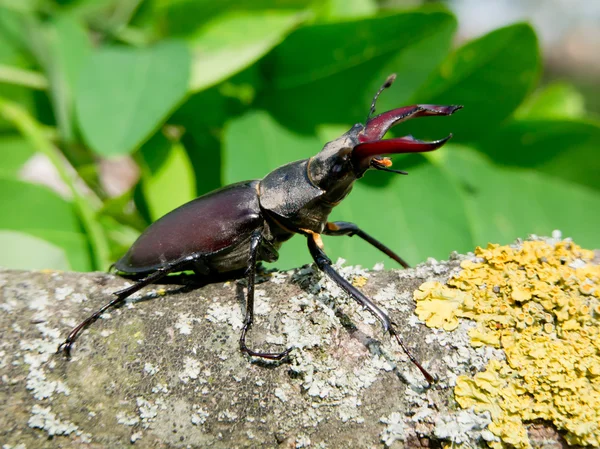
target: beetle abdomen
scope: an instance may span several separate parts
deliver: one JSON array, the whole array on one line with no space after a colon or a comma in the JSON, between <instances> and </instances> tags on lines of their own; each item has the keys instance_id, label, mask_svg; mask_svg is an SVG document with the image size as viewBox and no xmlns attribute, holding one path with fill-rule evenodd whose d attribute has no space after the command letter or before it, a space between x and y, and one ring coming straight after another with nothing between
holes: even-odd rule
<instances>
[{"instance_id":1,"label":"beetle abdomen","mask_svg":"<svg viewBox=\"0 0 600 449\"><path fill-rule=\"evenodd\" d=\"M116 270L129 274L149 272L165 266L184 257L195 254L210 255L229 248L235 247L237 242L243 241L256 229L262 225L257 192L258 181L254 180L230 185L197 198L183 205L159 219L145 230L127 252L115 265Z\"/></svg>"}]
</instances>

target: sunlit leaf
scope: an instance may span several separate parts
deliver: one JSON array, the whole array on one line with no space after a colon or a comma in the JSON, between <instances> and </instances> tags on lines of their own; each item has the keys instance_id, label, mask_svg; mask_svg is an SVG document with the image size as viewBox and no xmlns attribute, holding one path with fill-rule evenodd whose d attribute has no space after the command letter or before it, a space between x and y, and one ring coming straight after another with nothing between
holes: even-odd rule
<instances>
[{"instance_id":1,"label":"sunlit leaf","mask_svg":"<svg viewBox=\"0 0 600 449\"><path fill-rule=\"evenodd\" d=\"M423 161L407 169L409 176L402 176L381 172L367 173L372 177L394 177L385 188L372 187L359 180L349 197L340 204L331 215L330 219L355 222L365 231L381 241L395 251L412 265L423 262L429 257L446 260L452 251L466 252L473 247L474 239L468 221L467 213L459 189L445 171ZM351 238L341 236L327 238L325 242L327 246L332 248L332 254L345 258L352 264L360 264L370 268L375 262L384 262L386 267L399 268L395 262L365 242L355 237ZM419 156L416 160L422 160Z\"/></svg>"},{"instance_id":2,"label":"sunlit leaf","mask_svg":"<svg viewBox=\"0 0 600 449\"><path fill-rule=\"evenodd\" d=\"M404 48L408 47L436 31L439 26L445 26L447 21L453 19L448 14L441 12L413 12L349 21L309 25L295 31L274 52L270 59L272 77L275 88L288 88L312 82L347 70L384 55L390 56ZM298 57L303 54L307 57Z\"/></svg>"},{"instance_id":3,"label":"sunlit leaf","mask_svg":"<svg viewBox=\"0 0 600 449\"><path fill-rule=\"evenodd\" d=\"M66 15L60 15L53 18L43 31L36 34L38 38L37 47L39 58L44 68L50 84L50 90L54 111L62 137L65 141L70 142L74 140L74 89L78 80L81 69L92 50L91 44L83 25L73 17Z\"/></svg>"},{"instance_id":4,"label":"sunlit leaf","mask_svg":"<svg viewBox=\"0 0 600 449\"><path fill-rule=\"evenodd\" d=\"M0 252L0 267L15 269L32 270L46 269L63 270L68 270L71 268L63 250L60 248L44 240L22 232L4 230L0 228L0 247L3 249Z\"/></svg>"},{"instance_id":5,"label":"sunlit leaf","mask_svg":"<svg viewBox=\"0 0 600 449\"><path fill-rule=\"evenodd\" d=\"M251 179L261 178L274 169L289 162L310 157L321 149L322 144L316 137L299 135L281 126L267 113L263 111L253 111L237 119L230 121L225 131L223 152L223 180L225 184Z\"/></svg>"},{"instance_id":6,"label":"sunlit leaf","mask_svg":"<svg viewBox=\"0 0 600 449\"><path fill-rule=\"evenodd\" d=\"M585 101L583 95L573 86L569 84L560 82L548 85L538 91L524 102L515 113L515 118L522 119L571 119L582 118L585 114Z\"/></svg>"},{"instance_id":7,"label":"sunlit leaf","mask_svg":"<svg viewBox=\"0 0 600 449\"><path fill-rule=\"evenodd\" d=\"M34 153L34 151L29 143L23 137L12 135L9 135L0 137L0 177L16 177L18 173L22 168L25 163Z\"/></svg>"},{"instance_id":8,"label":"sunlit leaf","mask_svg":"<svg viewBox=\"0 0 600 449\"><path fill-rule=\"evenodd\" d=\"M102 155L106 156L130 153L135 149L157 129L187 93L190 67L190 58L188 50L183 43L174 41L164 41L152 47L139 49L123 47L114 47L102 48L91 55L81 73L76 96L77 115L84 137L93 150Z\"/></svg>"},{"instance_id":9,"label":"sunlit leaf","mask_svg":"<svg viewBox=\"0 0 600 449\"><path fill-rule=\"evenodd\" d=\"M25 232L30 235L44 240L54 245L62 250L69 263L70 270L84 272L93 270L90 244L85 234L55 230L39 229L26 229Z\"/></svg>"},{"instance_id":10,"label":"sunlit leaf","mask_svg":"<svg viewBox=\"0 0 600 449\"><path fill-rule=\"evenodd\" d=\"M195 182L193 169L184 147L179 143L172 142L165 138L162 134L158 133L141 148L140 155L140 163L142 170L142 189L147 207L152 221L156 220L177 207L195 198Z\"/></svg>"},{"instance_id":11,"label":"sunlit leaf","mask_svg":"<svg viewBox=\"0 0 600 449\"><path fill-rule=\"evenodd\" d=\"M343 18L348 18L367 17L376 14L378 7L376 0L329 0L323 2L319 14L320 18L332 20Z\"/></svg>"},{"instance_id":12,"label":"sunlit leaf","mask_svg":"<svg viewBox=\"0 0 600 449\"><path fill-rule=\"evenodd\" d=\"M72 204L59 196L48 188L12 179L0 179L0 208L3 212L0 216L0 229L24 230L29 229L43 229L80 233L80 226Z\"/></svg>"},{"instance_id":13,"label":"sunlit leaf","mask_svg":"<svg viewBox=\"0 0 600 449\"><path fill-rule=\"evenodd\" d=\"M191 80L191 87L193 91L204 89L236 73L252 64L282 40L284 36L300 22L305 15L294 12L264 11L253 11L251 12L236 12L220 15L210 22L206 24L188 38L193 52L193 60Z\"/></svg>"},{"instance_id":14,"label":"sunlit leaf","mask_svg":"<svg viewBox=\"0 0 600 449\"><path fill-rule=\"evenodd\" d=\"M484 245L488 242L505 243L533 234L549 236L555 228L561 230L565 236L572 237L577 243L592 248L600 248L600 236L597 224L600 217L600 196L590 189L583 187L530 170L508 170L495 167L483 156L470 149L450 146L447 151L440 153L441 163L463 188L469 212L470 226L473 230L475 242L479 245Z\"/></svg>"}]
</instances>

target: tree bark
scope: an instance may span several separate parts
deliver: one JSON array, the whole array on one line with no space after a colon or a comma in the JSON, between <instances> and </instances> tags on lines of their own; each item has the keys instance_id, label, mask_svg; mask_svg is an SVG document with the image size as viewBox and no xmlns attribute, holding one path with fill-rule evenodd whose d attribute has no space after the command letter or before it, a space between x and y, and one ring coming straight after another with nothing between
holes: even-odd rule
<instances>
[{"instance_id":1,"label":"tree bark","mask_svg":"<svg viewBox=\"0 0 600 449\"><path fill-rule=\"evenodd\" d=\"M485 429L490 418L460 409L453 400L452 388L457 375L482 370L495 351L469 346L468 322L452 333L427 328L415 318L412 291L427 280L445 281L458 267L460 255L448 262L430 262L411 270L367 271L352 267L341 268L342 273L390 314L411 352L439 381L431 387L376 320L312 267L264 275L257 286L255 323L247 339L250 348L274 351L290 346L295 347L287 362L273 363L244 356L239 349L239 338L244 308L244 281L233 281L196 288L173 285L149 286L90 326L77 340L70 360L55 352L72 327L110 300L111 294L132 282L104 273L0 271L0 440L4 448L116 448L132 446L159 448L212 447L299 447L360 448L437 446L441 438L481 446L490 435Z\"/></svg>"}]
</instances>

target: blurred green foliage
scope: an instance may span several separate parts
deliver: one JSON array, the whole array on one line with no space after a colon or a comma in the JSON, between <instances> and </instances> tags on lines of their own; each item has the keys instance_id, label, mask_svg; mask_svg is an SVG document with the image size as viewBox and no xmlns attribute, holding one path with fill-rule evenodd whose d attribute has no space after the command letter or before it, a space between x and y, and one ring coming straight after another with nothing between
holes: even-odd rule
<instances>
[{"instance_id":1,"label":"blurred green foliage","mask_svg":"<svg viewBox=\"0 0 600 449\"><path fill-rule=\"evenodd\" d=\"M400 11L380 9L374 0L19 0L0 3L0 265L17 268L105 269L123 253L144 227L178 205L228 183L260 177L281 164L313 155L356 122L364 122L372 96L389 73L398 73L395 85L380 97L378 111L415 103L463 104L466 108L450 118L412 121L393 132L431 139L454 133L453 143L432 154L396 158L396 167L409 170L408 178L380 172L368 173L330 218L352 221L399 252L412 264L429 257L444 258L453 250L464 252L489 241L506 243L530 233L549 235L556 227L586 246L600 248L598 224L600 216L600 122L586 113L582 96L568 83L537 88L542 63L535 33L526 23L501 28L455 49L452 44L457 25L454 16L440 5ZM131 157L139 168L139 179L117 197L109 195L102 167L106 159ZM332 236L324 241L332 258L345 257L350 263L371 266L385 257L359 240ZM51 162L67 193L62 195L24 179L24 165L35 156ZM296 237L283 248L278 266L287 268L311 261L302 238Z\"/></svg>"}]
</instances>

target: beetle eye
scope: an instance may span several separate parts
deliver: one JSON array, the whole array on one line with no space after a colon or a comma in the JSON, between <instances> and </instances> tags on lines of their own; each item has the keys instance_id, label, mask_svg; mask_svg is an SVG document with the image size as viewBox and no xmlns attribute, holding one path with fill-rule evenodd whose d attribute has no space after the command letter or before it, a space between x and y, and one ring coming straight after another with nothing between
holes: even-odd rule
<instances>
[{"instance_id":1,"label":"beetle eye","mask_svg":"<svg viewBox=\"0 0 600 449\"><path fill-rule=\"evenodd\" d=\"M353 149L351 148L344 148L338 152L338 157L339 157L345 160L346 158L347 160L348 155L351 154Z\"/></svg>"}]
</instances>

